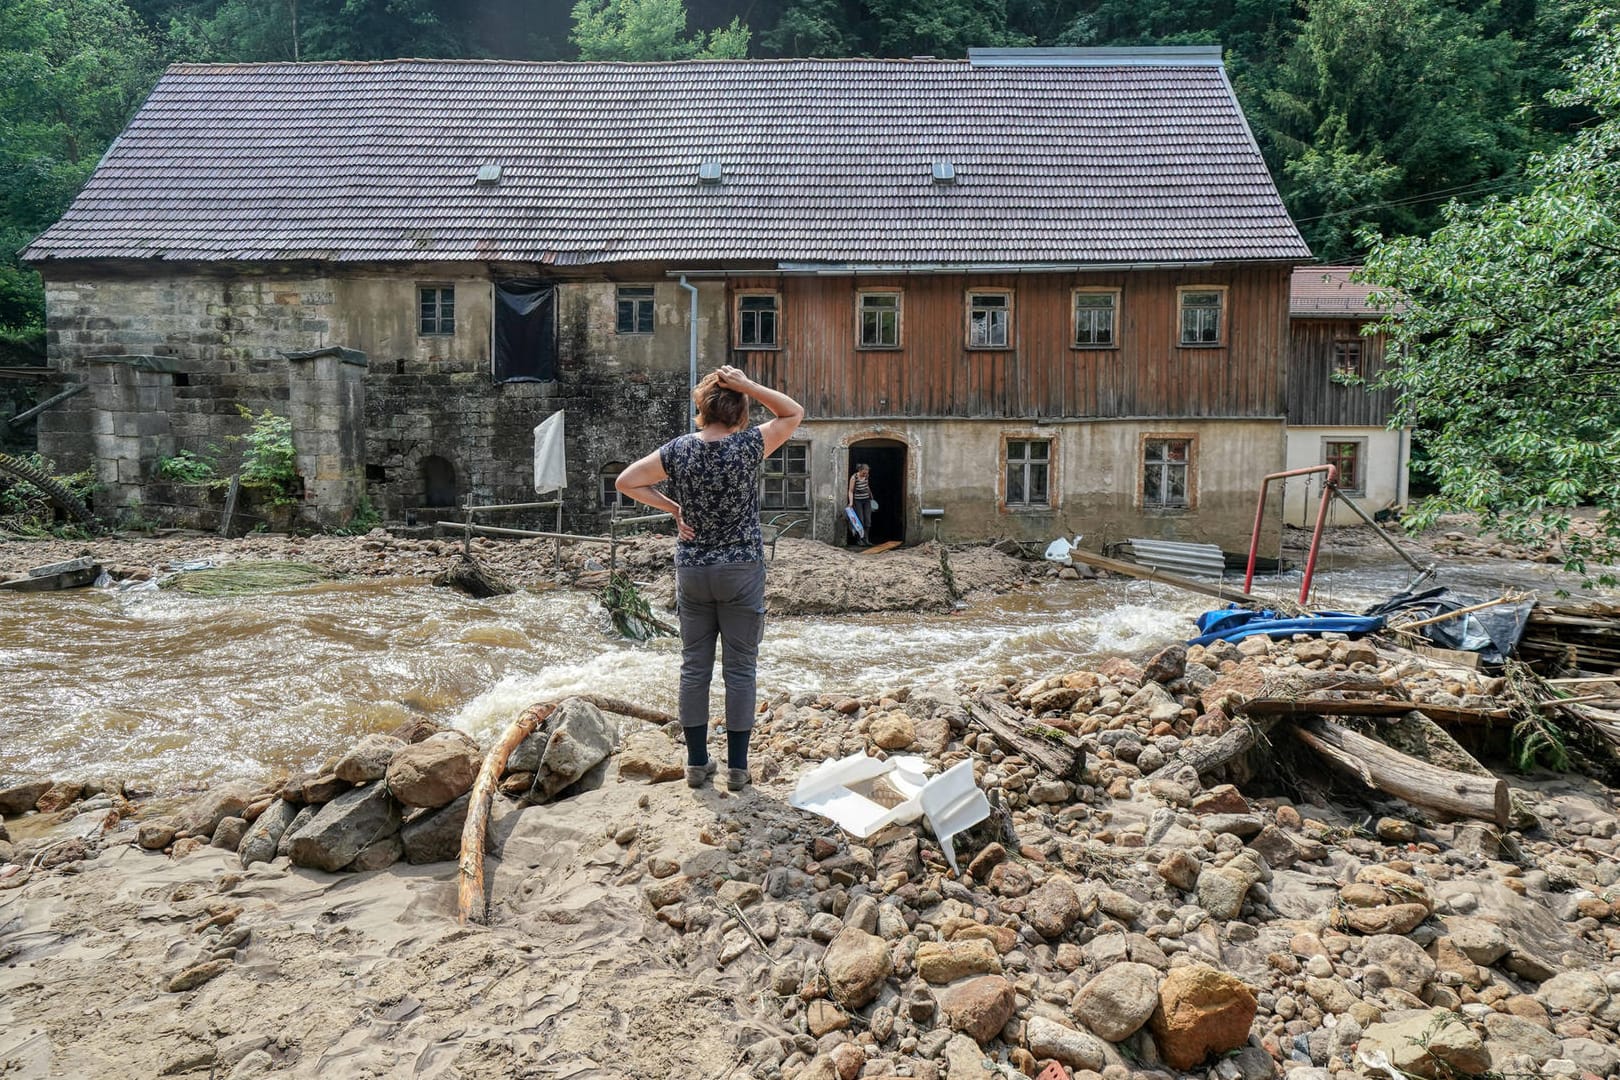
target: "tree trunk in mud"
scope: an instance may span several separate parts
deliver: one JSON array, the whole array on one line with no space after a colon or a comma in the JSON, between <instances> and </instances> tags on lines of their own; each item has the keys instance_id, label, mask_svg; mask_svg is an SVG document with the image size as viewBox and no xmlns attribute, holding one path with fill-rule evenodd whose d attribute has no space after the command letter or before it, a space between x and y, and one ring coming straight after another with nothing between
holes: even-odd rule
<instances>
[{"instance_id":1,"label":"tree trunk in mud","mask_svg":"<svg viewBox=\"0 0 1620 1080\"><path fill-rule=\"evenodd\" d=\"M487 755L473 786L462 837L459 864L458 910L460 923L488 921L484 871L484 845L492 799L508 759L517 746L549 718L556 708L555 702L531 705L510 725Z\"/></svg>"}]
</instances>

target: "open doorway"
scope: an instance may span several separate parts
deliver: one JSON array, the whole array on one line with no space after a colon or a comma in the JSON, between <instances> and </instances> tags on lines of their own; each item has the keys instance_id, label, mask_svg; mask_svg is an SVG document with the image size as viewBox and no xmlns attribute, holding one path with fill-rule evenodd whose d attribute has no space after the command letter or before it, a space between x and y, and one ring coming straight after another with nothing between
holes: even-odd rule
<instances>
[{"instance_id":1,"label":"open doorway","mask_svg":"<svg viewBox=\"0 0 1620 1080\"><path fill-rule=\"evenodd\" d=\"M869 483L877 507L873 512L868 542L873 544L895 541L905 542L905 511L907 448L904 443L890 439L870 439L851 444L848 455L848 474L852 475L857 466L865 463L870 469Z\"/></svg>"}]
</instances>

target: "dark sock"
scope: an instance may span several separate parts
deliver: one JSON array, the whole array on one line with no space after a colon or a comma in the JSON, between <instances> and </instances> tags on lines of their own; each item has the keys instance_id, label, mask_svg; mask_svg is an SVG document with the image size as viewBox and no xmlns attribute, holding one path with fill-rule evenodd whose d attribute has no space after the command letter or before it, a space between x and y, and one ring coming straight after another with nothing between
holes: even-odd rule
<instances>
[{"instance_id":1,"label":"dark sock","mask_svg":"<svg viewBox=\"0 0 1620 1080\"><path fill-rule=\"evenodd\" d=\"M727 731L728 768L737 769L746 769L748 761L748 751L751 731Z\"/></svg>"},{"instance_id":2,"label":"dark sock","mask_svg":"<svg viewBox=\"0 0 1620 1080\"><path fill-rule=\"evenodd\" d=\"M688 765L698 767L706 765L709 759L707 746L708 724L702 724L683 727L683 733L686 743Z\"/></svg>"}]
</instances>

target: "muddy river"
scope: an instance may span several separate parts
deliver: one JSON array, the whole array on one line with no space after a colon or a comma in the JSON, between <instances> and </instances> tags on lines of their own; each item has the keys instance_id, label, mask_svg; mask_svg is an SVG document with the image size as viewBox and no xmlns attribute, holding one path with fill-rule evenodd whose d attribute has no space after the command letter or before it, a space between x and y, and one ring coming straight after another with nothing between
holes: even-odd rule
<instances>
[{"instance_id":1,"label":"muddy river","mask_svg":"<svg viewBox=\"0 0 1620 1080\"><path fill-rule=\"evenodd\" d=\"M593 596L563 591L475 601L412 579L329 584L250 598L201 599L149 587L85 589L63 594L0 595L0 781L21 775L117 776L162 788L227 776L264 777L279 770L313 767L356 736L423 715L486 735L533 701L586 689L673 710L679 644L669 639L639 645L615 640ZM1055 582L972 603L960 613L772 619L762 653L759 692L862 691L941 680L1073 670L1112 654L1140 655L1193 634L1192 618L1215 602L1159 584L1114 579L1106 582ZM1320 574L1320 598L1349 610L1401 587L1411 575L1406 568L1375 563ZM1501 565L1448 572L1447 582L1493 597L1502 585ZM1520 563L1525 583L1551 584L1545 569ZM1263 596L1291 591L1287 581L1256 588Z\"/></svg>"}]
</instances>

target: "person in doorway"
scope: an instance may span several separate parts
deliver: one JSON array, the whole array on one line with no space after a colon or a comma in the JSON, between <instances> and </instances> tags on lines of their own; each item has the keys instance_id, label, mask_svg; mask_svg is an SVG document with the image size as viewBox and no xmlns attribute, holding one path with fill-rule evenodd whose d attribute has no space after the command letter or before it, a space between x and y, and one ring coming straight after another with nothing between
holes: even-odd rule
<instances>
[{"instance_id":1,"label":"person in doorway","mask_svg":"<svg viewBox=\"0 0 1620 1080\"><path fill-rule=\"evenodd\" d=\"M869 545L875 542L871 534L871 523L873 503L870 484L870 466L864 463L856 467L849 479L847 490L847 507L853 509L860 524L860 542Z\"/></svg>"},{"instance_id":2,"label":"person in doorway","mask_svg":"<svg viewBox=\"0 0 1620 1080\"><path fill-rule=\"evenodd\" d=\"M706 376L693 392L698 431L675 438L621 471L614 486L627 497L673 515L677 524L676 565L677 605L682 643L682 662L679 683L679 717L687 747L686 783L702 788L718 770L707 749L710 692L717 640L722 643L729 790L740 791L749 784L748 747L755 718L757 650L763 634L765 566L758 512L760 463L789 439L804 418L803 408L789 396L756 383L737 367L723 366ZM760 402L774 417L760 426L748 427L750 400ZM667 494L654 486L666 482Z\"/></svg>"}]
</instances>

